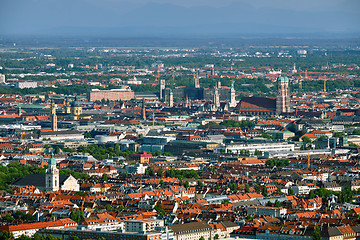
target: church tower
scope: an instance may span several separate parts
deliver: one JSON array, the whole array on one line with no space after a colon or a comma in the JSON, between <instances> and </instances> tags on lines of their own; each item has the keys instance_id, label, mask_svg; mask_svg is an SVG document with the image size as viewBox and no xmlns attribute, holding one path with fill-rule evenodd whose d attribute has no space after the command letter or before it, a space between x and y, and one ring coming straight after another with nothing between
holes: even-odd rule
<instances>
[{"instance_id":1,"label":"church tower","mask_svg":"<svg viewBox=\"0 0 360 240\"><path fill-rule=\"evenodd\" d=\"M232 80L232 82L230 92L230 101L229 106L233 108L234 106L235 108L237 104L236 101L236 92L234 86L234 80Z\"/></svg>"},{"instance_id":2,"label":"church tower","mask_svg":"<svg viewBox=\"0 0 360 240\"><path fill-rule=\"evenodd\" d=\"M48 191L58 191L59 189L59 171L56 166L56 161L54 157L52 155L48 162L48 169L46 170L45 183L45 190Z\"/></svg>"},{"instance_id":3,"label":"church tower","mask_svg":"<svg viewBox=\"0 0 360 240\"><path fill-rule=\"evenodd\" d=\"M166 84L164 79L161 79L159 85L159 100L162 101L163 97L163 92L165 88Z\"/></svg>"},{"instance_id":4,"label":"church tower","mask_svg":"<svg viewBox=\"0 0 360 240\"><path fill-rule=\"evenodd\" d=\"M289 113L290 111L290 104L289 85L289 79L285 76L280 76L277 80L277 87L278 89L276 101L276 114L279 115L283 113Z\"/></svg>"},{"instance_id":5,"label":"church tower","mask_svg":"<svg viewBox=\"0 0 360 240\"><path fill-rule=\"evenodd\" d=\"M200 88L199 75L199 70L196 70L196 73L194 75L194 87L196 88Z\"/></svg>"},{"instance_id":6,"label":"church tower","mask_svg":"<svg viewBox=\"0 0 360 240\"><path fill-rule=\"evenodd\" d=\"M51 121L52 131L57 131L57 120L56 109L55 104L53 101L51 104Z\"/></svg>"},{"instance_id":7,"label":"church tower","mask_svg":"<svg viewBox=\"0 0 360 240\"><path fill-rule=\"evenodd\" d=\"M143 97L142 102L142 119L145 120L146 120L146 111L145 104L145 100Z\"/></svg>"},{"instance_id":8,"label":"church tower","mask_svg":"<svg viewBox=\"0 0 360 240\"><path fill-rule=\"evenodd\" d=\"M169 107L173 108L172 107L174 106L173 93L171 89L170 88L169 97Z\"/></svg>"},{"instance_id":9,"label":"church tower","mask_svg":"<svg viewBox=\"0 0 360 240\"><path fill-rule=\"evenodd\" d=\"M219 109L220 105L220 100L218 87L216 85L214 92L214 98L213 102L215 109Z\"/></svg>"},{"instance_id":10,"label":"church tower","mask_svg":"<svg viewBox=\"0 0 360 240\"><path fill-rule=\"evenodd\" d=\"M72 102L71 107L71 113L76 116L81 115L82 113L82 108L81 104L77 99L75 96L75 101Z\"/></svg>"},{"instance_id":11,"label":"church tower","mask_svg":"<svg viewBox=\"0 0 360 240\"><path fill-rule=\"evenodd\" d=\"M68 98L66 98L65 107L65 113L67 114L71 114L71 108L70 103Z\"/></svg>"}]
</instances>

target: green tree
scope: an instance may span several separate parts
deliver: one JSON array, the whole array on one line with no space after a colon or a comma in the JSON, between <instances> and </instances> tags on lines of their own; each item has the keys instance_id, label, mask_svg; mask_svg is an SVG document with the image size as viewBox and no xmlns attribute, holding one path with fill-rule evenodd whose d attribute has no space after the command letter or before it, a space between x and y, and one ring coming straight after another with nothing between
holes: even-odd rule
<instances>
[{"instance_id":1,"label":"green tree","mask_svg":"<svg viewBox=\"0 0 360 240\"><path fill-rule=\"evenodd\" d=\"M281 205L280 201L276 200L274 206L277 207L281 207Z\"/></svg>"},{"instance_id":2,"label":"green tree","mask_svg":"<svg viewBox=\"0 0 360 240\"><path fill-rule=\"evenodd\" d=\"M254 188L256 193L260 193L260 186L259 185L255 185Z\"/></svg>"},{"instance_id":3,"label":"green tree","mask_svg":"<svg viewBox=\"0 0 360 240\"><path fill-rule=\"evenodd\" d=\"M32 238L34 240L42 240L42 238L40 234L39 233L35 233Z\"/></svg>"},{"instance_id":4,"label":"green tree","mask_svg":"<svg viewBox=\"0 0 360 240\"><path fill-rule=\"evenodd\" d=\"M14 240L14 237L12 233L10 232L5 231L1 231L0 234L0 240Z\"/></svg>"},{"instance_id":5,"label":"green tree","mask_svg":"<svg viewBox=\"0 0 360 240\"><path fill-rule=\"evenodd\" d=\"M321 231L319 226L315 226L313 234L313 240L321 240Z\"/></svg>"},{"instance_id":6,"label":"green tree","mask_svg":"<svg viewBox=\"0 0 360 240\"><path fill-rule=\"evenodd\" d=\"M165 212L161 204L159 202L154 208L159 215L162 216L166 213Z\"/></svg>"},{"instance_id":7,"label":"green tree","mask_svg":"<svg viewBox=\"0 0 360 240\"><path fill-rule=\"evenodd\" d=\"M104 183L108 182L108 175L107 174L103 174L101 179L103 183L104 181Z\"/></svg>"},{"instance_id":8,"label":"green tree","mask_svg":"<svg viewBox=\"0 0 360 240\"><path fill-rule=\"evenodd\" d=\"M30 240L33 239L23 234L18 238L16 239L19 240Z\"/></svg>"},{"instance_id":9,"label":"green tree","mask_svg":"<svg viewBox=\"0 0 360 240\"><path fill-rule=\"evenodd\" d=\"M302 141L307 144L310 144L312 142L310 138L308 136L304 136L303 138L302 136Z\"/></svg>"},{"instance_id":10,"label":"green tree","mask_svg":"<svg viewBox=\"0 0 360 240\"><path fill-rule=\"evenodd\" d=\"M245 193L249 193L250 189L249 190L249 185L245 185Z\"/></svg>"},{"instance_id":11,"label":"green tree","mask_svg":"<svg viewBox=\"0 0 360 240\"><path fill-rule=\"evenodd\" d=\"M76 222L78 223L84 219L84 214L82 210L78 209L72 209L70 214L70 218Z\"/></svg>"},{"instance_id":12,"label":"green tree","mask_svg":"<svg viewBox=\"0 0 360 240\"><path fill-rule=\"evenodd\" d=\"M163 176L163 171L162 167L159 167L157 174L158 177L162 178Z\"/></svg>"},{"instance_id":13,"label":"green tree","mask_svg":"<svg viewBox=\"0 0 360 240\"><path fill-rule=\"evenodd\" d=\"M4 220L8 222L10 222L14 221L14 217L8 214L4 216L3 219Z\"/></svg>"},{"instance_id":14,"label":"green tree","mask_svg":"<svg viewBox=\"0 0 360 240\"><path fill-rule=\"evenodd\" d=\"M206 239L202 236L198 239L200 240L204 240Z\"/></svg>"},{"instance_id":15,"label":"green tree","mask_svg":"<svg viewBox=\"0 0 360 240\"><path fill-rule=\"evenodd\" d=\"M154 170L151 166L149 169L148 167L145 171L145 175L150 176L154 176L155 175Z\"/></svg>"},{"instance_id":16,"label":"green tree","mask_svg":"<svg viewBox=\"0 0 360 240\"><path fill-rule=\"evenodd\" d=\"M262 191L262 195L266 197L268 196L268 190L266 186L264 186Z\"/></svg>"},{"instance_id":17,"label":"green tree","mask_svg":"<svg viewBox=\"0 0 360 240\"><path fill-rule=\"evenodd\" d=\"M56 147L54 152L56 153L54 154L59 154L61 150L60 149L59 147Z\"/></svg>"},{"instance_id":18,"label":"green tree","mask_svg":"<svg viewBox=\"0 0 360 240\"><path fill-rule=\"evenodd\" d=\"M203 188L204 186L204 185L200 180L199 182L198 180L197 185L199 188Z\"/></svg>"},{"instance_id":19,"label":"green tree","mask_svg":"<svg viewBox=\"0 0 360 240\"><path fill-rule=\"evenodd\" d=\"M219 239L219 235L217 234L215 234L214 239L214 240L218 240Z\"/></svg>"},{"instance_id":20,"label":"green tree","mask_svg":"<svg viewBox=\"0 0 360 240\"><path fill-rule=\"evenodd\" d=\"M336 138L345 136L345 134L341 132L335 132L333 135L333 137L337 137Z\"/></svg>"},{"instance_id":21,"label":"green tree","mask_svg":"<svg viewBox=\"0 0 360 240\"><path fill-rule=\"evenodd\" d=\"M262 156L263 152L262 154L262 151L255 149L254 155L257 156Z\"/></svg>"},{"instance_id":22,"label":"green tree","mask_svg":"<svg viewBox=\"0 0 360 240\"><path fill-rule=\"evenodd\" d=\"M292 188L289 188L288 191L288 195L294 195L294 192Z\"/></svg>"},{"instance_id":23,"label":"green tree","mask_svg":"<svg viewBox=\"0 0 360 240\"><path fill-rule=\"evenodd\" d=\"M187 180L184 184L185 189L186 188L189 188L190 186L189 182Z\"/></svg>"},{"instance_id":24,"label":"green tree","mask_svg":"<svg viewBox=\"0 0 360 240\"><path fill-rule=\"evenodd\" d=\"M84 135L85 138L92 138L92 137L91 133L87 132L85 132Z\"/></svg>"}]
</instances>

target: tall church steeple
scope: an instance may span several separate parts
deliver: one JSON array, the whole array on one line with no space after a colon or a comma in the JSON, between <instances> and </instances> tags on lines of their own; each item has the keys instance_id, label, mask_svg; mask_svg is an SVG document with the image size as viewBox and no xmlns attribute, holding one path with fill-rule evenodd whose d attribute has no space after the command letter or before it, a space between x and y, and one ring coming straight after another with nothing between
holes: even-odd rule
<instances>
[{"instance_id":1,"label":"tall church steeple","mask_svg":"<svg viewBox=\"0 0 360 240\"><path fill-rule=\"evenodd\" d=\"M56 166L56 161L52 154L51 158L48 161L48 169L46 170L45 185L46 191L57 191L60 189L59 186L59 171Z\"/></svg>"},{"instance_id":2,"label":"tall church steeple","mask_svg":"<svg viewBox=\"0 0 360 240\"><path fill-rule=\"evenodd\" d=\"M57 131L58 127L57 129L57 120L56 109L55 104L53 101L51 104L51 119L52 127L52 131Z\"/></svg>"},{"instance_id":3,"label":"tall church steeple","mask_svg":"<svg viewBox=\"0 0 360 240\"><path fill-rule=\"evenodd\" d=\"M215 109L219 109L220 105L220 101L219 92L218 86L216 86L214 92L214 98L213 102Z\"/></svg>"},{"instance_id":4,"label":"tall church steeple","mask_svg":"<svg viewBox=\"0 0 360 240\"><path fill-rule=\"evenodd\" d=\"M199 75L199 70L197 69L194 75L194 87L196 88L200 88Z\"/></svg>"},{"instance_id":5,"label":"tall church steeple","mask_svg":"<svg viewBox=\"0 0 360 240\"><path fill-rule=\"evenodd\" d=\"M230 101L229 106L232 107L236 107L237 103L236 102L236 92L234 86L234 80L232 80L232 82L230 92Z\"/></svg>"}]
</instances>

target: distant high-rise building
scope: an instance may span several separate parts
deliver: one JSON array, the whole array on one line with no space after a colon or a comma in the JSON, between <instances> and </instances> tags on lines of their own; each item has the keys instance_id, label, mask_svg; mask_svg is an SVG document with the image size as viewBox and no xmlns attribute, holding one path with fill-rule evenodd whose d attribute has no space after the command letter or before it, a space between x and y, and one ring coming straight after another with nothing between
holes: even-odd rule
<instances>
[{"instance_id":1,"label":"distant high-rise building","mask_svg":"<svg viewBox=\"0 0 360 240\"><path fill-rule=\"evenodd\" d=\"M277 79L278 91L276 101L276 114L280 115L282 113L286 113L290 112L290 104L289 85L289 79L285 76L281 76Z\"/></svg>"},{"instance_id":2,"label":"distant high-rise building","mask_svg":"<svg viewBox=\"0 0 360 240\"><path fill-rule=\"evenodd\" d=\"M306 55L307 54L307 50L299 50L298 49L297 54L302 55Z\"/></svg>"},{"instance_id":3,"label":"distant high-rise building","mask_svg":"<svg viewBox=\"0 0 360 240\"><path fill-rule=\"evenodd\" d=\"M159 100L161 101L163 98L163 92L165 88L165 86L166 84L164 79L161 79L159 85Z\"/></svg>"},{"instance_id":4,"label":"distant high-rise building","mask_svg":"<svg viewBox=\"0 0 360 240\"><path fill-rule=\"evenodd\" d=\"M6 82L6 78L5 75L1 74L0 75L0 83L5 83Z\"/></svg>"}]
</instances>

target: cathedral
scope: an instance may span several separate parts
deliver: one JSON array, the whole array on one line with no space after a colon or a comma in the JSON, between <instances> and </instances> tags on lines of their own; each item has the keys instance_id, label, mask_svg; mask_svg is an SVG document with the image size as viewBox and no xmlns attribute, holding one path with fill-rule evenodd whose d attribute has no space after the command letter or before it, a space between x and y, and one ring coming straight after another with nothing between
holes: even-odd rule
<instances>
[{"instance_id":1,"label":"cathedral","mask_svg":"<svg viewBox=\"0 0 360 240\"><path fill-rule=\"evenodd\" d=\"M263 115L268 116L285 114L290 112L290 102L289 83L289 79L285 76L280 76L277 80L277 97L248 97L242 98L240 102L236 106L234 111L243 115Z\"/></svg>"},{"instance_id":2,"label":"cathedral","mask_svg":"<svg viewBox=\"0 0 360 240\"><path fill-rule=\"evenodd\" d=\"M34 186L42 191L56 191L60 190L73 191L80 191L80 185L77 180L72 176L60 175L58 170L56 166L56 159L52 156L48 161L48 168L45 175L43 174L31 174L26 176L26 177L15 180L10 186L19 187Z\"/></svg>"}]
</instances>

